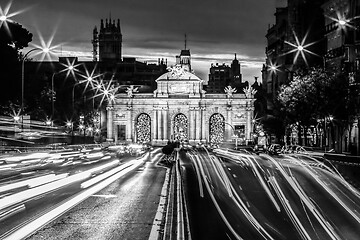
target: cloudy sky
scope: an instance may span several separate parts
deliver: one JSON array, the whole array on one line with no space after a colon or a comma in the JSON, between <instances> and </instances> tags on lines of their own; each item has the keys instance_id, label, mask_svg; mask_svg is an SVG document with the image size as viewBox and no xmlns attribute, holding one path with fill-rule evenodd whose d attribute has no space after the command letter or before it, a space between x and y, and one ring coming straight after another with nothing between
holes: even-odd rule
<instances>
[{"instance_id":1,"label":"cloudy sky","mask_svg":"<svg viewBox=\"0 0 360 240\"><path fill-rule=\"evenodd\" d=\"M274 16L276 0L139 0L19 0L12 0L9 13L26 10L10 18L23 25L34 34L33 44L40 45L40 36L47 42L53 37L52 45L62 44L57 50L61 52L62 56L78 56L80 60L91 60L92 54L92 31L95 26L99 27L101 19L109 18L120 19L123 38L123 56L135 57L141 61L155 61L159 58L168 58L168 64L174 64L175 58L184 47L184 35L187 34L187 47L191 50L192 58L192 66L196 74L207 81L211 63L230 64L236 52L241 64L241 69L244 81L253 81L254 76L261 76L261 67L264 62L266 41L265 35L269 25L275 22ZM0 5L3 9L10 2L6 0L1 0Z\"/></svg>"}]
</instances>

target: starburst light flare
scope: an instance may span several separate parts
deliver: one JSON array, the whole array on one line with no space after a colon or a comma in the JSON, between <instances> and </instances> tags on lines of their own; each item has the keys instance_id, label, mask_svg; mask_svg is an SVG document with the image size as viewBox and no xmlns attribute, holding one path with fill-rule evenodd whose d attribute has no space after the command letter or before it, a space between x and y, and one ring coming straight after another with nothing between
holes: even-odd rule
<instances>
[{"instance_id":1,"label":"starburst light flare","mask_svg":"<svg viewBox=\"0 0 360 240\"><path fill-rule=\"evenodd\" d=\"M102 76L102 74L97 74L95 73L97 66L96 64L91 71L91 73L84 65L85 69L85 74L80 74L80 76L84 79L79 82L82 83L86 83L83 93L85 93L85 92L89 86L89 84L91 88L94 89L97 84L97 82L96 78L98 78Z\"/></svg>"},{"instance_id":2,"label":"starburst light flare","mask_svg":"<svg viewBox=\"0 0 360 240\"><path fill-rule=\"evenodd\" d=\"M352 18L346 18L346 17L343 13L337 12L336 13L337 17L336 18L329 16L324 16L326 17L333 21L337 23L338 27L338 30L342 30L347 31L348 28L356 29L356 26L352 25L351 22L353 20L360 17L360 16L356 16Z\"/></svg>"},{"instance_id":3,"label":"starburst light flare","mask_svg":"<svg viewBox=\"0 0 360 240\"><path fill-rule=\"evenodd\" d=\"M35 48L42 49L42 51L34 54L35 56L41 54L41 60L40 58L41 63L44 59L51 60L52 58L52 56L56 56L56 51L54 50L58 48L63 44L52 45L53 40L55 33L53 33L48 41L46 43L40 32L38 30L39 41L40 39L40 45L31 43L31 46Z\"/></svg>"},{"instance_id":4,"label":"starburst light flare","mask_svg":"<svg viewBox=\"0 0 360 240\"><path fill-rule=\"evenodd\" d=\"M2 27L3 23L5 27L8 31L9 30L7 22L14 22L11 18L21 13L22 13L28 9L25 9L19 10L15 12L9 13L12 3L12 1L9 1L9 2L3 9L0 5L0 27Z\"/></svg>"},{"instance_id":5,"label":"starburst light flare","mask_svg":"<svg viewBox=\"0 0 360 240\"><path fill-rule=\"evenodd\" d=\"M118 89L118 87L115 87L113 83L112 84L112 79L106 83L104 81L103 86L103 87L104 88L100 89L100 93L96 95L94 95L94 97L101 96L100 107L105 99L106 100L110 103L114 102L115 100L115 95Z\"/></svg>"},{"instance_id":6,"label":"starburst light flare","mask_svg":"<svg viewBox=\"0 0 360 240\"><path fill-rule=\"evenodd\" d=\"M75 64L76 59L75 58L70 62L69 58L66 58L66 63L60 63L61 65L65 67L66 68L60 71L61 72L67 71L66 72L66 78L71 74L74 78L76 77L76 73L80 72L80 71L77 67L81 65L82 64Z\"/></svg>"},{"instance_id":7,"label":"starburst light flare","mask_svg":"<svg viewBox=\"0 0 360 240\"><path fill-rule=\"evenodd\" d=\"M308 65L308 64L305 53L308 53L316 56L320 56L317 54L312 52L307 49L310 46L318 42L313 42L306 44L305 43L308 36L308 30L307 32L302 40L300 42L298 36L296 35L294 31L293 32L296 44L286 41L284 42L293 47L294 48L282 55L286 55L295 52L295 56L293 60L293 64L295 64L299 56L300 55L301 55L306 65Z\"/></svg>"}]
</instances>

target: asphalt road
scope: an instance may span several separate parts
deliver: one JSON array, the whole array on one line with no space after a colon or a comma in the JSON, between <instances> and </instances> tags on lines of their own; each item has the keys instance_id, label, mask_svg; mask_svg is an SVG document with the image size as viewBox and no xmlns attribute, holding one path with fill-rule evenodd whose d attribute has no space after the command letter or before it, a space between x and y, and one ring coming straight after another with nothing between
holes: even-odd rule
<instances>
[{"instance_id":1,"label":"asphalt road","mask_svg":"<svg viewBox=\"0 0 360 240\"><path fill-rule=\"evenodd\" d=\"M166 174L168 169L157 164L161 155L158 150L138 156L130 156L119 159L113 154L106 155L105 159L103 154L97 155L102 161L88 161L84 161L76 167L52 166L52 174L56 168L56 174L60 175L66 172L65 183L52 191L44 193L40 191L31 198L19 202L22 206L18 213L0 220L0 239L117 239L148 239L150 235L159 230L157 224L154 220L156 215ZM17 194L38 189L27 186L14 189L10 194L6 192L0 199L0 208L6 209L8 202L3 200ZM38 171L34 174L17 174L17 181L11 179L10 183L18 182L37 177L41 173ZM50 166L43 169L49 172ZM100 176L101 180L92 183ZM0 186L7 186L4 182ZM45 184L39 187L44 188Z\"/></svg>"},{"instance_id":2,"label":"asphalt road","mask_svg":"<svg viewBox=\"0 0 360 240\"><path fill-rule=\"evenodd\" d=\"M360 194L329 168L315 159L304 155L285 155L274 157L266 155L248 155L227 151L209 152L195 150L181 153L182 178L185 183L187 201L190 219L190 228L193 239L360 239Z\"/></svg>"}]
</instances>

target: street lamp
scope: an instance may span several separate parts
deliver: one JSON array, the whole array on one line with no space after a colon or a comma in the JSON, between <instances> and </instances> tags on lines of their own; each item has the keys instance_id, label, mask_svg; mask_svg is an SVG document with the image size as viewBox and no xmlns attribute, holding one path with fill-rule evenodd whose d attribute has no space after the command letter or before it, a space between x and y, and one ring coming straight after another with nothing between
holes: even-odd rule
<instances>
[{"instance_id":1,"label":"street lamp","mask_svg":"<svg viewBox=\"0 0 360 240\"><path fill-rule=\"evenodd\" d=\"M73 65L66 65L68 66L64 69L58 72L54 72L52 75L51 80L51 93L52 111L52 118L54 119L54 109L55 95L56 95L54 89L54 76L61 73L65 71L71 72L75 72L73 71L76 70ZM74 84L72 93L73 95L72 97L74 102L74 90L76 84ZM73 110L74 108L74 103L73 104ZM68 75L69 74L65 75L68 76Z\"/></svg>"},{"instance_id":2,"label":"street lamp","mask_svg":"<svg viewBox=\"0 0 360 240\"><path fill-rule=\"evenodd\" d=\"M27 56L32 52L37 51L41 51L45 53L47 53L51 50L48 48L34 48L30 50L24 55L24 56L22 60L21 77L22 84L21 96L21 114L23 114L24 102L24 63Z\"/></svg>"}]
</instances>

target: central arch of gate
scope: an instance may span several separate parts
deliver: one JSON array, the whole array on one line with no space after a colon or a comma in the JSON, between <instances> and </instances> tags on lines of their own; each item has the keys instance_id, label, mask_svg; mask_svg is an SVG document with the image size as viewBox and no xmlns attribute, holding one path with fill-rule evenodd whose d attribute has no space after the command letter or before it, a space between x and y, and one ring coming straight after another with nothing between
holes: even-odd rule
<instances>
[{"instance_id":1,"label":"central arch of gate","mask_svg":"<svg viewBox=\"0 0 360 240\"><path fill-rule=\"evenodd\" d=\"M184 64L178 64L168 69L169 71L161 76L156 80L157 88L153 93L137 93L134 86L129 86L126 93L117 93L114 101L107 106L107 141L148 143L157 146L164 146L170 141L187 141L191 144L204 143L210 143L219 144L225 142L234 142L243 143L252 140L252 126L253 108L255 99L250 94L234 93L234 91L214 94L208 94L203 89L203 81L191 71L189 65L190 61L184 61Z\"/></svg>"}]
</instances>

